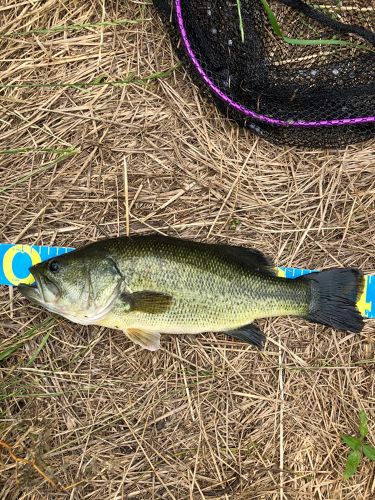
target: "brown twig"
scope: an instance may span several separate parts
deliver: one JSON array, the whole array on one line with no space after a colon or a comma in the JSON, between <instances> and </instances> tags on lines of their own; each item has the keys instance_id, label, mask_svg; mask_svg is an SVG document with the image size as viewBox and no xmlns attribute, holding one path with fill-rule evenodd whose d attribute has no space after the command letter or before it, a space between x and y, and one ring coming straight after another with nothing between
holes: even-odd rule
<instances>
[{"instance_id":1,"label":"brown twig","mask_svg":"<svg viewBox=\"0 0 375 500\"><path fill-rule=\"evenodd\" d=\"M11 458L14 462L29 465L34 468L37 473L46 481L53 486L57 487L58 485L54 480L47 476L35 462L34 460L30 460L22 457L19 457L15 454L12 446L6 442L2 440L0 440L0 446L6 449L8 452Z\"/></svg>"}]
</instances>

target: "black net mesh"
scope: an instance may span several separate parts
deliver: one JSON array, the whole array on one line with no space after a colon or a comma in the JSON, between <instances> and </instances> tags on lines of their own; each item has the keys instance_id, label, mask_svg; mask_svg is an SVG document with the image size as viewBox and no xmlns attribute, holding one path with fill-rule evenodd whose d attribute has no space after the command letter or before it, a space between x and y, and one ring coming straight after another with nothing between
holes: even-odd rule
<instances>
[{"instance_id":1,"label":"black net mesh","mask_svg":"<svg viewBox=\"0 0 375 500\"><path fill-rule=\"evenodd\" d=\"M268 3L286 40L275 33L261 0L154 0L154 4L170 27L177 51L187 65L194 80L208 90L218 107L233 119L273 142L307 146L336 146L360 141L375 136L375 13L375 0L327 0L306 2L299 0L269 0ZM299 45L302 40L330 40L316 45Z\"/></svg>"}]
</instances>

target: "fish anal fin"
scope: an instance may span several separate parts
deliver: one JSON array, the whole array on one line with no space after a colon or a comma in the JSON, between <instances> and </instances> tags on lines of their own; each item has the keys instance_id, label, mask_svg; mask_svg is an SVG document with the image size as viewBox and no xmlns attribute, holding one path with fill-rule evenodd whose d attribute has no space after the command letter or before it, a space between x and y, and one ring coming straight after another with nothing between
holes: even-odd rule
<instances>
[{"instance_id":1,"label":"fish anal fin","mask_svg":"<svg viewBox=\"0 0 375 500\"><path fill-rule=\"evenodd\" d=\"M224 332L230 336L247 343L254 345L259 349L263 349L265 340L266 338L262 331L254 324L249 324L234 330Z\"/></svg>"},{"instance_id":2,"label":"fish anal fin","mask_svg":"<svg viewBox=\"0 0 375 500\"><path fill-rule=\"evenodd\" d=\"M157 351L160 347L160 333L147 331L140 329L135 328L131 328L126 330L125 334L126 333L130 340L144 348L150 351Z\"/></svg>"},{"instance_id":3,"label":"fish anal fin","mask_svg":"<svg viewBox=\"0 0 375 500\"><path fill-rule=\"evenodd\" d=\"M172 296L168 294L145 290L143 291L139 291L132 293L125 293L121 294L121 299L126 307L127 311L138 311L151 314L158 314L166 312L170 308L172 301Z\"/></svg>"},{"instance_id":4,"label":"fish anal fin","mask_svg":"<svg viewBox=\"0 0 375 500\"><path fill-rule=\"evenodd\" d=\"M218 245L217 250L225 257L240 264L251 271L259 272L265 274L272 275L276 274L272 261L261 252L255 249L237 246L223 245Z\"/></svg>"}]
</instances>

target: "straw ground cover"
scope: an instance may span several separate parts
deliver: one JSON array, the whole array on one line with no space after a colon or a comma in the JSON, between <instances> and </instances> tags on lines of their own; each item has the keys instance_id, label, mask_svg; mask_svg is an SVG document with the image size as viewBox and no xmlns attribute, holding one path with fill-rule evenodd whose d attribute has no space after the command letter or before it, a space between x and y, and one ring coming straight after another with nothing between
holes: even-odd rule
<instances>
[{"instance_id":1,"label":"straw ground cover","mask_svg":"<svg viewBox=\"0 0 375 500\"><path fill-rule=\"evenodd\" d=\"M0 228L1 241L76 246L110 235L156 232L200 240L254 246L272 256L278 264L306 267L356 266L374 274L375 204L375 141L334 151L275 147L227 122L198 92L174 57L169 40L150 6L138 1L6 0L1 3ZM341 434L356 434L359 411L364 408L369 418L369 442L375 441L374 323L368 321L362 335L345 334L290 318L260 321L269 340L263 353L222 335L164 336L160 352L148 353L129 342L121 332L79 326L50 316L21 299L16 289L0 289L1 378L0 383L0 498L55 498L94 499L144 498L333 499L372 499L375 494L375 466L365 459L358 473L346 483L342 479L347 449L340 441Z\"/></svg>"}]
</instances>

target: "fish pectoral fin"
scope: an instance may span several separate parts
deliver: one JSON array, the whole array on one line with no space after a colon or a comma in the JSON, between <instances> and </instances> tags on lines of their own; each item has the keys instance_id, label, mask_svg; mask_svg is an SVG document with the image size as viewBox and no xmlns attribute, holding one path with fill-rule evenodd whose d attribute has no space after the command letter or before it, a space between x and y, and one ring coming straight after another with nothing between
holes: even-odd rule
<instances>
[{"instance_id":1,"label":"fish pectoral fin","mask_svg":"<svg viewBox=\"0 0 375 500\"><path fill-rule=\"evenodd\" d=\"M126 305L127 312L134 311L138 311L151 314L158 314L166 312L169 309L172 302L172 296L164 293L157 292L145 290L146 291L139 291L132 293L122 293L121 298L122 302Z\"/></svg>"},{"instance_id":2,"label":"fish pectoral fin","mask_svg":"<svg viewBox=\"0 0 375 500\"><path fill-rule=\"evenodd\" d=\"M224 332L228 335L237 339L254 345L260 349L263 349L265 340L266 338L262 331L254 324L249 324L234 330Z\"/></svg>"},{"instance_id":3,"label":"fish pectoral fin","mask_svg":"<svg viewBox=\"0 0 375 500\"><path fill-rule=\"evenodd\" d=\"M130 340L131 340L135 343L150 351L157 351L160 347L160 333L156 332L152 332L134 328L132 328L125 331Z\"/></svg>"}]
</instances>

